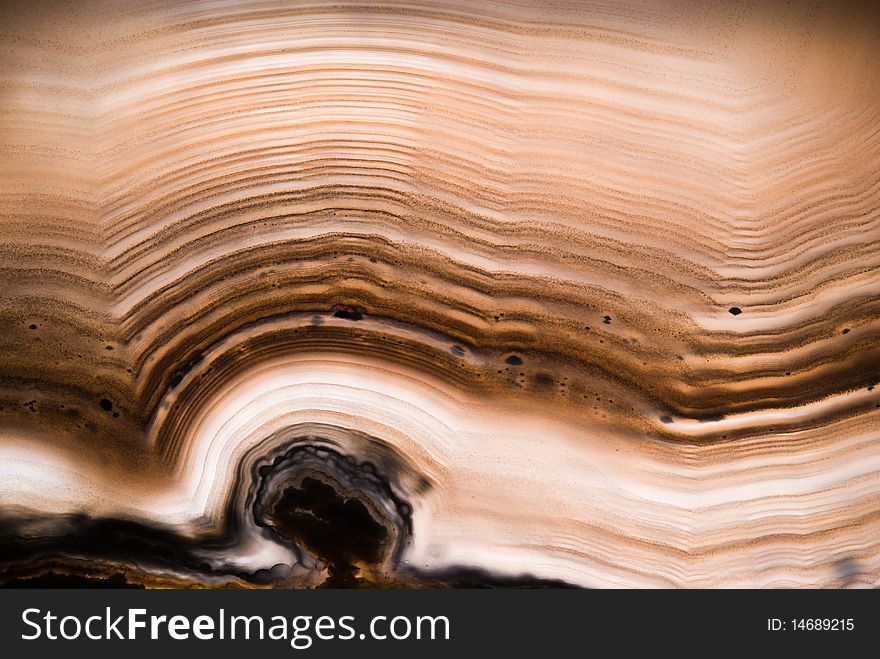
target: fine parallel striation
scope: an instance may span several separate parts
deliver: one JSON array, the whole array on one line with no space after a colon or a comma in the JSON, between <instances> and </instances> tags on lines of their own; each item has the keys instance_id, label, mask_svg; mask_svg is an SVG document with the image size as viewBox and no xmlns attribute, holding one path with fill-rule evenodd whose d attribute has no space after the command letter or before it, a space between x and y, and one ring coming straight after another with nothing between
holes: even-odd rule
<instances>
[{"instance_id":1,"label":"fine parallel striation","mask_svg":"<svg viewBox=\"0 0 880 659\"><path fill-rule=\"evenodd\" d=\"M880 581L880 97L878 12L857 6L668 2L278 2L257 0L128 3L105 0L92 3L6 3L0 28L0 581L119 578L154 587L574 585L607 587L876 586Z\"/></svg>"}]
</instances>

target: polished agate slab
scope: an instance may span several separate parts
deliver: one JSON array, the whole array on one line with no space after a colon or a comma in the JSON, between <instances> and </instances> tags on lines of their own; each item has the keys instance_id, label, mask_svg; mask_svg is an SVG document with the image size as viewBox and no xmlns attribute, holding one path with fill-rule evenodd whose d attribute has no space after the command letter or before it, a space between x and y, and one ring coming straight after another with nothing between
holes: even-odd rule
<instances>
[{"instance_id":1,"label":"polished agate slab","mask_svg":"<svg viewBox=\"0 0 880 659\"><path fill-rule=\"evenodd\" d=\"M880 238L880 21L863 7L798 3L595 2L169 2L5 3L0 26L0 582L7 584L286 587L539 585L597 587L875 587L880 581Z\"/></svg>"}]
</instances>

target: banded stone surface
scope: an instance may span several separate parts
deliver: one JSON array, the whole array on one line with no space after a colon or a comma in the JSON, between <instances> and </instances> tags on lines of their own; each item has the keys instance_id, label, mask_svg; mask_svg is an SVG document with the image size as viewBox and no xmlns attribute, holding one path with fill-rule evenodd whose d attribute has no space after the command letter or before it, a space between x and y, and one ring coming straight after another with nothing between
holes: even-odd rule
<instances>
[{"instance_id":1,"label":"banded stone surface","mask_svg":"<svg viewBox=\"0 0 880 659\"><path fill-rule=\"evenodd\" d=\"M876 10L841 3L553 2L277 2L258 0L3 4L0 33L0 582L213 587L560 585L611 587L877 586L880 576L880 27Z\"/></svg>"}]
</instances>

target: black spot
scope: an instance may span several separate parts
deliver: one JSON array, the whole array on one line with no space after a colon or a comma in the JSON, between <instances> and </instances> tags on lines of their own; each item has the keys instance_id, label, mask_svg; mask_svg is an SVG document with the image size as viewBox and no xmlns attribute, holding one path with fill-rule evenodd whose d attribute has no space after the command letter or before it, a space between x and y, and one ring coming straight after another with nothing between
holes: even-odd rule
<instances>
[{"instance_id":1,"label":"black spot","mask_svg":"<svg viewBox=\"0 0 880 659\"><path fill-rule=\"evenodd\" d=\"M610 316L606 315L607 316L603 316L603 323L606 324L611 324L611 320L612 320Z\"/></svg>"},{"instance_id":2,"label":"black spot","mask_svg":"<svg viewBox=\"0 0 880 659\"><path fill-rule=\"evenodd\" d=\"M106 398L102 398L99 403L101 408L106 411L110 411L113 409L113 405L111 401Z\"/></svg>"},{"instance_id":3,"label":"black spot","mask_svg":"<svg viewBox=\"0 0 880 659\"><path fill-rule=\"evenodd\" d=\"M742 310L738 307L733 307L729 308L729 313L735 316L741 314Z\"/></svg>"},{"instance_id":4,"label":"black spot","mask_svg":"<svg viewBox=\"0 0 880 659\"><path fill-rule=\"evenodd\" d=\"M464 356L465 352L463 348L461 346L455 345L450 346L450 351L455 355L460 357Z\"/></svg>"},{"instance_id":5,"label":"black spot","mask_svg":"<svg viewBox=\"0 0 880 659\"><path fill-rule=\"evenodd\" d=\"M362 311L353 307L340 307L334 313L334 317L357 321L362 319L364 315Z\"/></svg>"},{"instance_id":6,"label":"black spot","mask_svg":"<svg viewBox=\"0 0 880 659\"><path fill-rule=\"evenodd\" d=\"M30 330L35 330L37 329L37 325L36 324L33 324L29 325L29 327Z\"/></svg>"},{"instance_id":7,"label":"black spot","mask_svg":"<svg viewBox=\"0 0 880 659\"><path fill-rule=\"evenodd\" d=\"M842 330L842 334L846 334L850 332L850 330L849 328L845 328Z\"/></svg>"},{"instance_id":8,"label":"black spot","mask_svg":"<svg viewBox=\"0 0 880 659\"><path fill-rule=\"evenodd\" d=\"M114 349L113 346L109 345L107 345L106 347L105 345L105 350L112 351Z\"/></svg>"},{"instance_id":9,"label":"black spot","mask_svg":"<svg viewBox=\"0 0 880 659\"><path fill-rule=\"evenodd\" d=\"M521 365L523 362L521 358L515 355L512 355L506 358L505 362L510 365Z\"/></svg>"},{"instance_id":10,"label":"black spot","mask_svg":"<svg viewBox=\"0 0 880 659\"><path fill-rule=\"evenodd\" d=\"M664 415L660 417L660 421L665 424L670 424L674 421L673 420L669 415Z\"/></svg>"}]
</instances>

